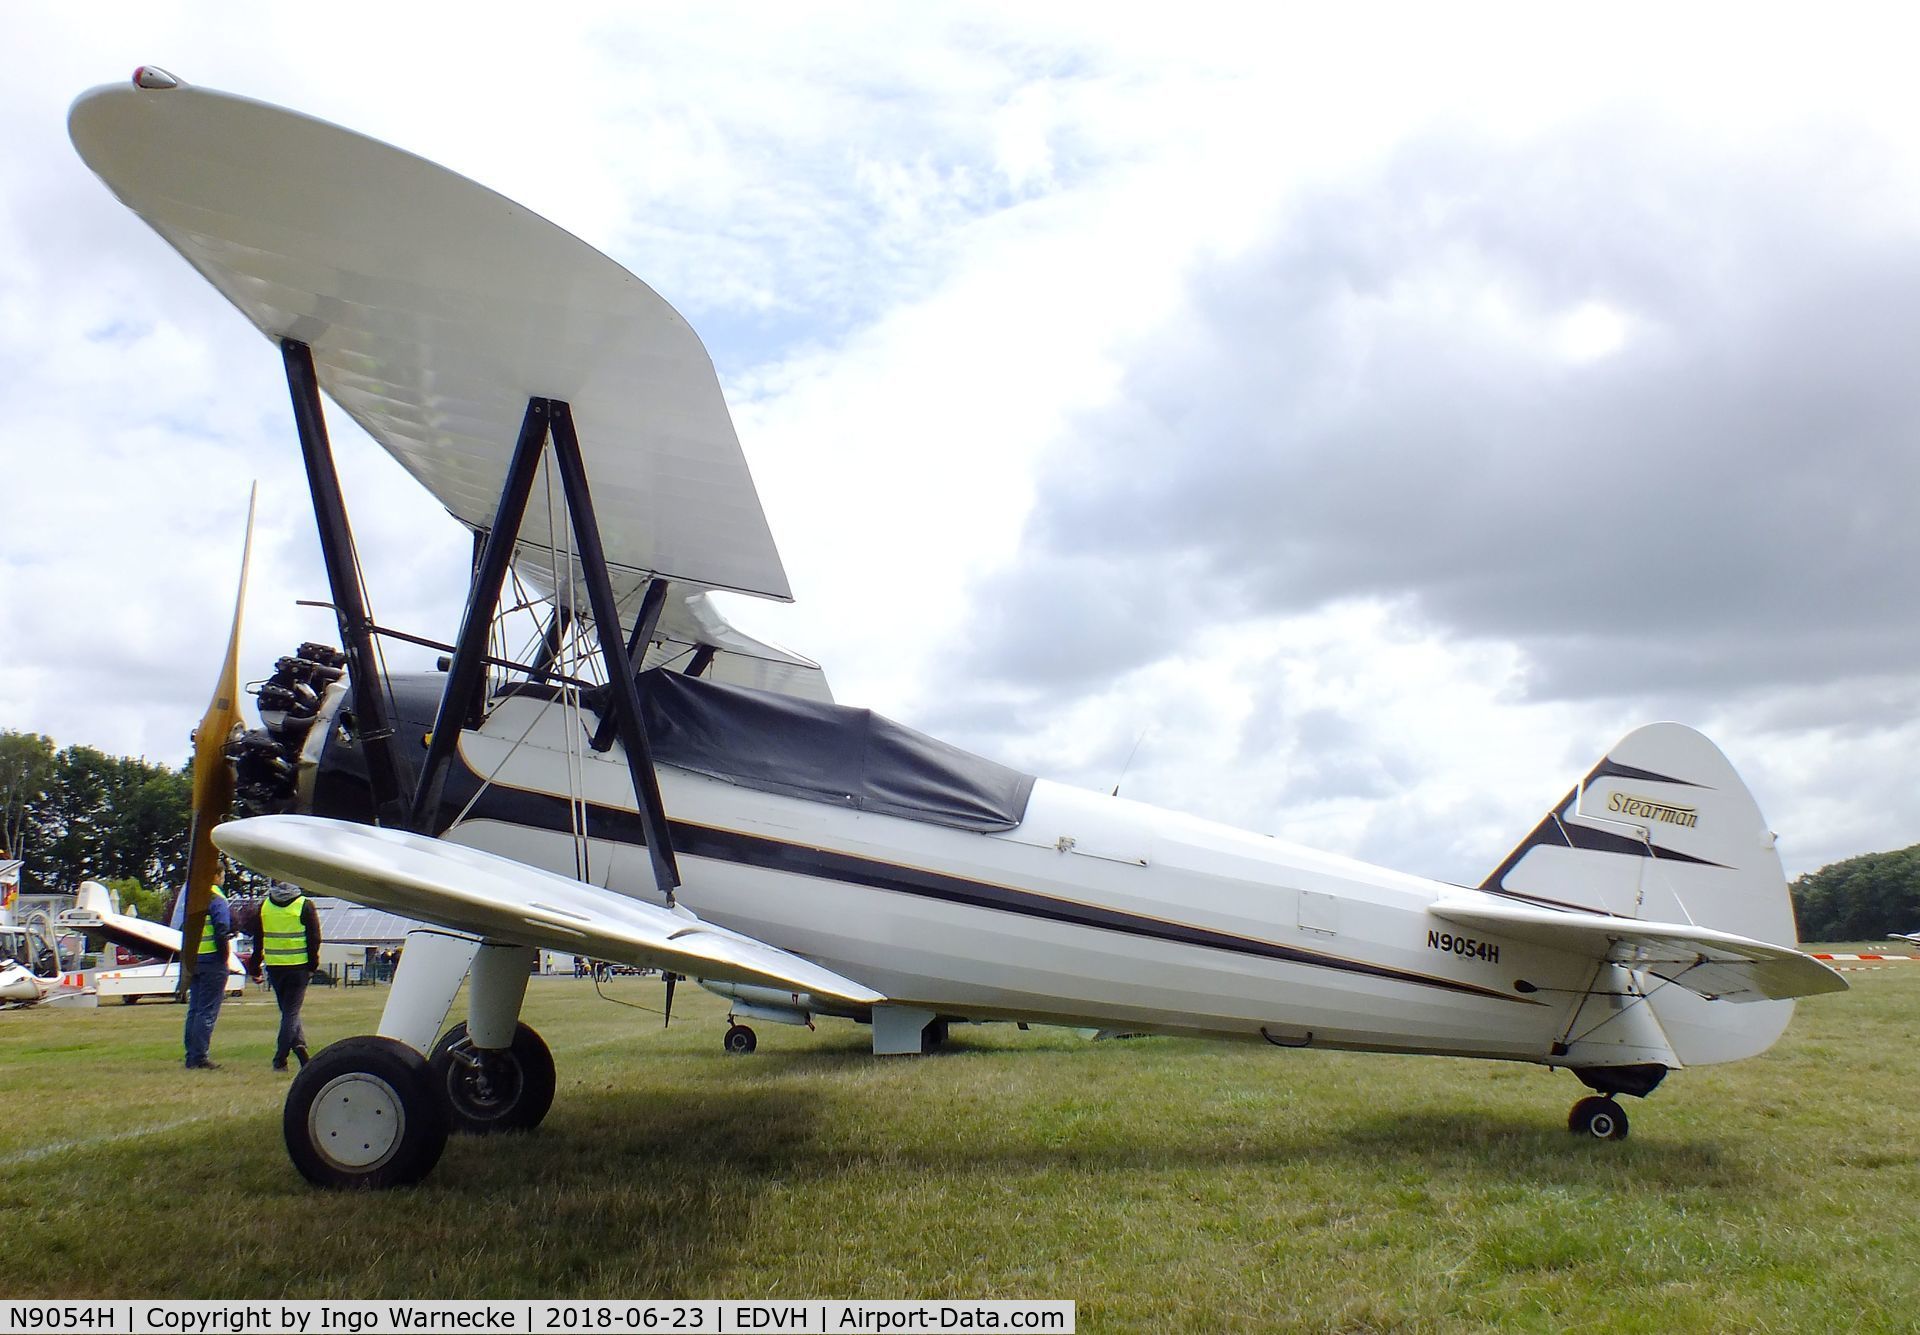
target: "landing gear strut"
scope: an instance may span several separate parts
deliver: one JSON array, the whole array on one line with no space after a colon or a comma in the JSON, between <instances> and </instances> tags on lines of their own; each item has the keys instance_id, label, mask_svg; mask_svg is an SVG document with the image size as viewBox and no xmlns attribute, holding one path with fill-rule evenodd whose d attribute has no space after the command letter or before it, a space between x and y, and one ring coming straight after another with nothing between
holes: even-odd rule
<instances>
[{"instance_id":1,"label":"landing gear strut","mask_svg":"<svg viewBox=\"0 0 1920 1335\"><path fill-rule=\"evenodd\" d=\"M1575 1104L1569 1115L1569 1130L1576 1135L1601 1140L1624 1140L1629 1132L1628 1118L1619 1104L1609 1097L1590 1096L1582 1099Z\"/></svg>"}]
</instances>

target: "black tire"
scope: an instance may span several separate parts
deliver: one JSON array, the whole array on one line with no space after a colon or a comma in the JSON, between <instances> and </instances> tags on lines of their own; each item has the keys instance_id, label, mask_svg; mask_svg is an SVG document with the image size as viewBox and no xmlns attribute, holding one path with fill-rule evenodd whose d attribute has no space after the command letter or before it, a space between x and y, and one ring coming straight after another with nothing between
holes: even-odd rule
<instances>
[{"instance_id":1,"label":"black tire","mask_svg":"<svg viewBox=\"0 0 1920 1335\"><path fill-rule=\"evenodd\" d=\"M130 1006L136 1004L138 997L135 995L124 995L121 1000L123 1005Z\"/></svg>"},{"instance_id":2,"label":"black tire","mask_svg":"<svg viewBox=\"0 0 1920 1335\"><path fill-rule=\"evenodd\" d=\"M734 1023L726 1032L723 1042L724 1051L734 1055L748 1055L755 1051L757 1044L757 1036L749 1026Z\"/></svg>"},{"instance_id":3,"label":"black tire","mask_svg":"<svg viewBox=\"0 0 1920 1335\"><path fill-rule=\"evenodd\" d=\"M1569 1115L1569 1130L1579 1136L1600 1140L1623 1140L1628 1136L1629 1120L1620 1105L1611 1098L1591 1096L1582 1099L1575 1104Z\"/></svg>"},{"instance_id":4,"label":"black tire","mask_svg":"<svg viewBox=\"0 0 1920 1335\"><path fill-rule=\"evenodd\" d=\"M518 1022L510 1048L486 1053L471 1046L466 1022L461 1022L441 1037L428 1061L433 1087L446 1110L450 1130L458 1134L480 1135L533 1130L550 1111L557 1084L556 1069L550 1050L535 1029Z\"/></svg>"},{"instance_id":5,"label":"black tire","mask_svg":"<svg viewBox=\"0 0 1920 1335\"><path fill-rule=\"evenodd\" d=\"M282 1130L292 1163L309 1182L332 1189L379 1189L416 1184L432 1170L444 1151L448 1133L445 1112L431 1085L426 1059L402 1042L385 1037L361 1036L340 1040L320 1052L296 1074L288 1091Z\"/></svg>"}]
</instances>

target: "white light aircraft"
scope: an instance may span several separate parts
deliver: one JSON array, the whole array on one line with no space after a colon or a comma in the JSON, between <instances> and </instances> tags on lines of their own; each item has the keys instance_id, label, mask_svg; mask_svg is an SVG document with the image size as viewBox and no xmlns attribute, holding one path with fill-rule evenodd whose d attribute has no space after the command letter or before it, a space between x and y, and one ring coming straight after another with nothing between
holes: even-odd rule
<instances>
[{"instance_id":1,"label":"white light aircraft","mask_svg":"<svg viewBox=\"0 0 1920 1335\"><path fill-rule=\"evenodd\" d=\"M177 928L119 912L111 889L97 881L86 881L78 889L74 906L58 914L57 923L62 930L85 933L157 962L96 970L92 984L101 999L117 998L130 1005L147 996L178 997L181 932ZM227 995L243 994L246 974L237 941L229 946Z\"/></svg>"},{"instance_id":2,"label":"white light aircraft","mask_svg":"<svg viewBox=\"0 0 1920 1335\"><path fill-rule=\"evenodd\" d=\"M787 600L789 589L705 347L667 302L609 258L511 201L423 159L298 113L187 85L151 67L76 100L69 131L87 165L275 344L285 365L344 653L303 645L259 692L265 726L237 749L242 805L272 813L217 826L218 846L264 873L441 925L411 938L377 1034L342 1040L316 1056L291 1086L283 1125L294 1164L318 1184L382 1186L421 1179L453 1130L530 1129L549 1109L556 1077L547 1046L518 1018L535 950L554 949L696 977L733 997L736 1020L845 1015L870 1023L875 1053L922 1052L951 1021L1009 1020L1308 1047L1505 1059L1569 1069L1594 1092L1574 1106L1570 1127L1600 1140L1627 1134L1618 1095L1647 1095L1670 1070L1758 1055L1782 1033L1795 997L1846 988L1837 974L1800 952L1775 841L1747 789L1711 742L1675 723L1640 728L1608 751L1478 888L1443 884L1015 772L831 699L817 664L739 633L713 607L714 589ZM475 535L470 597L442 674L383 674L363 590L322 413L323 390ZM499 632L508 575L542 597L546 631L516 660ZM471 978L467 1021L439 1034L462 978Z\"/></svg>"}]
</instances>

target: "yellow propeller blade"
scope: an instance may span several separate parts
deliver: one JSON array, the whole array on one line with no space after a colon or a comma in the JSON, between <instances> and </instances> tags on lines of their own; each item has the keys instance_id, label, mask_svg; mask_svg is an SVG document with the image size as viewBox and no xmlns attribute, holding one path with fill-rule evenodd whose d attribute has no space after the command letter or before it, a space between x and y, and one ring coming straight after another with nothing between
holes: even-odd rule
<instances>
[{"instance_id":1,"label":"yellow propeller blade","mask_svg":"<svg viewBox=\"0 0 1920 1335\"><path fill-rule=\"evenodd\" d=\"M213 887L219 880L219 854L211 839L212 828L229 815L234 793L234 770L224 751L237 729L245 727L239 707L239 654L242 619L257 497L257 482L250 494L245 544L230 636L221 672L210 703L194 735L192 817L182 933L180 984L184 988L198 952Z\"/></svg>"}]
</instances>

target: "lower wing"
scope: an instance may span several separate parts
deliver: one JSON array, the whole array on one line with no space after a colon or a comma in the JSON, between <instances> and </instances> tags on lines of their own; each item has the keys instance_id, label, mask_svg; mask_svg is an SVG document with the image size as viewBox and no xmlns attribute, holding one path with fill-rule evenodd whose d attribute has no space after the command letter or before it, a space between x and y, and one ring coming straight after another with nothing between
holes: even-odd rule
<instances>
[{"instance_id":1,"label":"lower wing","mask_svg":"<svg viewBox=\"0 0 1920 1335\"><path fill-rule=\"evenodd\" d=\"M574 953L713 980L766 984L868 1005L885 1001L885 996L798 956L745 935L707 923L683 908L669 909L494 855L414 833L308 816L274 815L229 822L215 827L213 838L224 852L266 875L496 941Z\"/></svg>"}]
</instances>

